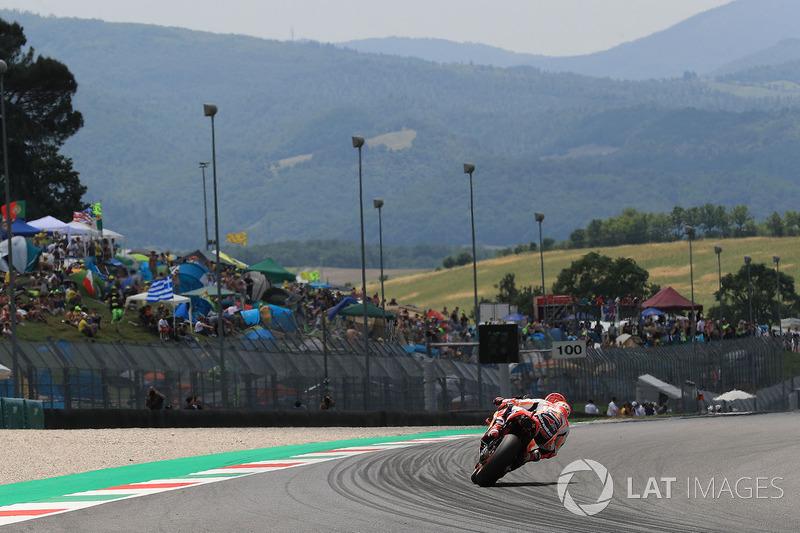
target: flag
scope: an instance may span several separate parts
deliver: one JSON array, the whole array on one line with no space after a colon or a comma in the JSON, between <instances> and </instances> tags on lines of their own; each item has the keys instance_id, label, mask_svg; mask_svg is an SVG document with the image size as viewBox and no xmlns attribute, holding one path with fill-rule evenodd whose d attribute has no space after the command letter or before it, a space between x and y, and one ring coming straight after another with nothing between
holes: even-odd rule
<instances>
[{"instance_id":1,"label":"flag","mask_svg":"<svg viewBox=\"0 0 800 533\"><path fill-rule=\"evenodd\" d=\"M161 278L152 280L146 299L149 302L154 302L164 300L171 300L173 297L173 282L170 276L169 277Z\"/></svg>"},{"instance_id":2,"label":"flag","mask_svg":"<svg viewBox=\"0 0 800 533\"><path fill-rule=\"evenodd\" d=\"M90 208L92 212L92 216L96 222L96 229L102 232L103 226L102 217L101 202L96 202L98 203L92 204Z\"/></svg>"},{"instance_id":3,"label":"flag","mask_svg":"<svg viewBox=\"0 0 800 533\"><path fill-rule=\"evenodd\" d=\"M83 280L83 286L89 295L93 296L97 295L95 289L93 275L91 270L87 270L87 272Z\"/></svg>"},{"instance_id":4,"label":"flag","mask_svg":"<svg viewBox=\"0 0 800 533\"><path fill-rule=\"evenodd\" d=\"M226 241L228 242L245 246L247 245L247 232L243 232L239 233L229 233L226 237Z\"/></svg>"},{"instance_id":5,"label":"flag","mask_svg":"<svg viewBox=\"0 0 800 533\"><path fill-rule=\"evenodd\" d=\"M73 222L80 222L86 224L91 225L93 220L93 212L91 207L90 207L80 211L73 212Z\"/></svg>"},{"instance_id":6,"label":"flag","mask_svg":"<svg viewBox=\"0 0 800 533\"><path fill-rule=\"evenodd\" d=\"M26 205L25 201L16 201L10 203L11 221L16 220L17 218L26 219ZM0 211L4 219L7 218L7 207L5 203L0 207Z\"/></svg>"},{"instance_id":7,"label":"flag","mask_svg":"<svg viewBox=\"0 0 800 533\"><path fill-rule=\"evenodd\" d=\"M318 270L316 270L309 273L309 280L312 281L320 281L320 274Z\"/></svg>"}]
</instances>

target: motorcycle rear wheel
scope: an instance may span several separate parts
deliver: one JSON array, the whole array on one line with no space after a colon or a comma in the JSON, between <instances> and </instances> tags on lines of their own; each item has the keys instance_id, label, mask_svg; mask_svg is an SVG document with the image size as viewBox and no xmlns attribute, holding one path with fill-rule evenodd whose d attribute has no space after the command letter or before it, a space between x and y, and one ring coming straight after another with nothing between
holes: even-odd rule
<instances>
[{"instance_id":1,"label":"motorcycle rear wheel","mask_svg":"<svg viewBox=\"0 0 800 533\"><path fill-rule=\"evenodd\" d=\"M507 468L515 459L520 451L522 444L518 436L510 434L504 436L492 455L486 460L483 466L478 472L473 475L473 482L482 487L487 487L492 485L498 481L505 473Z\"/></svg>"}]
</instances>

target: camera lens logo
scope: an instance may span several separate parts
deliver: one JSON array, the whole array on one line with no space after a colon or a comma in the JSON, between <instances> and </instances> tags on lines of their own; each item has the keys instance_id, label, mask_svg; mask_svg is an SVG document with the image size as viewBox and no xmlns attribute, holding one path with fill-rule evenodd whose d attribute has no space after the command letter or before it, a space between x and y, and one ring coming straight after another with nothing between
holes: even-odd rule
<instances>
[{"instance_id":1,"label":"camera lens logo","mask_svg":"<svg viewBox=\"0 0 800 533\"><path fill-rule=\"evenodd\" d=\"M611 476L603 465L595 461L587 459L580 459L569 464L562 471L557 484L557 488L560 501L564 504L565 508L574 514L581 516L592 516L602 511L609 503L613 495L613 481ZM580 471L593 471L598 477L603 485L603 489L597 499L596 503L584 504L577 504L569 493L569 485L574 474Z\"/></svg>"}]
</instances>

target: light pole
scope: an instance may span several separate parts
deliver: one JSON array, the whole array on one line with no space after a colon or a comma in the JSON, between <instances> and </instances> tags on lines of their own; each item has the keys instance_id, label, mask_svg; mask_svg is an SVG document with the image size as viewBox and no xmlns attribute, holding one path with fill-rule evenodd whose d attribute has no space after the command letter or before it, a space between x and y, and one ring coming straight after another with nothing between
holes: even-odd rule
<instances>
[{"instance_id":1,"label":"light pole","mask_svg":"<svg viewBox=\"0 0 800 533\"><path fill-rule=\"evenodd\" d=\"M384 267L382 249L382 208L385 202L381 199L377 198L373 200L374 207L378 210L379 220L379 240L380 262L381 299L381 307L382 311L384 342L386 339L386 319L385 304L384 281Z\"/></svg>"},{"instance_id":2,"label":"light pole","mask_svg":"<svg viewBox=\"0 0 800 533\"><path fill-rule=\"evenodd\" d=\"M685 233L688 237L690 254L690 274L691 296L691 342L695 343L696 331L696 326L695 303L694 296L693 273L692 243L695 232L695 229L691 226L686 225L685 228Z\"/></svg>"},{"instance_id":3,"label":"light pole","mask_svg":"<svg viewBox=\"0 0 800 533\"><path fill-rule=\"evenodd\" d=\"M476 244L475 237L474 208L472 176L475 169L475 165L470 163L464 163L463 166L464 173L469 174L470 194L470 204L471 226L472 246L473 268L474 305L474 313L476 328L480 321L480 311L478 301L477 274Z\"/></svg>"},{"instance_id":4,"label":"light pole","mask_svg":"<svg viewBox=\"0 0 800 533\"><path fill-rule=\"evenodd\" d=\"M366 283L364 221L363 200L362 173L362 148L365 142L364 138L360 136L352 136L352 143L353 147L358 149L359 169L359 197L360 217L361 239L361 262L362 284L363 317L364 323L363 327L365 358L365 371L366 379L364 401L365 410L369 410L370 382L370 376L368 332L367 298Z\"/></svg>"},{"instance_id":5,"label":"light pole","mask_svg":"<svg viewBox=\"0 0 800 533\"><path fill-rule=\"evenodd\" d=\"M209 251L210 240L209 242L208 227L207 198L206 195L206 181L205 170L210 163L208 162L200 162L199 165L202 171L203 183L204 210L205 224L205 249Z\"/></svg>"},{"instance_id":6,"label":"light pole","mask_svg":"<svg viewBox=\"0 0 800 533\"><path fill-rule=\"evenodd\" d=\"M780 289L779 266L780 256L774 254L773 259L776 266L776 283L777 305L778 317L779 331L782 343L783 337L781 319L781 294Z\"/></svg>"},{"instance_id":7,"label":"light pole","mask_svg":"<svg viewBox=\"0 0 800 533\"><path fill-rule=\"evenodd\" d=\"M220 365L221 395L223 407L227 409L227 373L224 355L224 323L222 317L222 287L219 242L219 220L217 179L215 145L215 124L214 119L218 110L216 105L212 104L203 104L204 115L211 118L212 148L212 160L215 226L215 243L216 247L215 276L217 288L217 317Z\"/></svg>"},{"instance_id":8,"label":"light pole","mask_svg":"<svg viewBox=\"0 0 800 533\"><path fill-rule=\"evenodd\" d=\"M749 317L749 322L751 331L754 325L753 321L752 300L751 270L750 264L752 260L751 256L746 255L744 258L744 262L747 266L748 280L748 295Z\"/></svg>"},{"instance_id":9,"label":"light pole","mask_svg":"<svg viewBox=\"0 0 800 533\"><path fill-rule=\"evenodd\" d=\"M16 342L17 342L16 329L16 302L15 279L13 263L11 208L10 178L8 161L7 136L7 119L5 107L4 77L8 67L4 60L0 60L0 113L2 113L2 133L5 195L6 211L6 232L8 243L7 263L9 276L9 305L11 336L12 366L14 393L14 397L21 397L20 387L21 381Z\"/></svg>"},{"instance_id":10,"label":"light pole","mask_svg":"<svg viewBox=\"0 0 800 533\"><path fill-rule=\"evenodd\" d=\"M750 265L752 260L751 256L744 256L744 261L747 266L748 280L748 297L750 329L753 335L755 334L755 330L753 321L752 302L751 266ZM755 357L754 353L749 354L751 358L752 388L754 396L756 395L757 387L757 381ZM754 400L754 410L757 410L757 396Z\"/></svg>"},{"instance_id":11,"label":"light pole","mask_svg":"<svg viewBox=\"0 0 800 533\"><path fill-rule=\"evenodd\" d=\"M719 312L720 320L719 324L720 336L722 333L723 310L722 308L722 298L721 275L721 259L722 247L717 245L713 248L718 259L719 292L718 300L719 304Z\"/></svg>"},{"instance_id":12,"label":"light pole","mask_svg":"<svg viewBox=\"0 0 800 533\"><path fill-rule=\"evenodd\" d=\"M536 212L535 215L535 219L538 223L539 229L539 244L541 268L542 288L543 318L542 325L546 332L547 330L546 295L545 284L545 280L543 260L543 250L542 227L542 223L545 217L545 214Z\"/></svg>"},{"instance_id":13,"label":"light pole","mask_svg":"<svg viewBox=\"0 0 800 533\"><path fill-rule=\"evenodd\" d=\"M471 227L472 247L473 269L474 305L475 327L475 334L478 335L478 327L480 323L480 310L478 300L476 249L474 215L474 203L473 194L472 175L475 170L475 165L470 163L463 163L463 169L464 173L469 175L470 193L470 205ZM479 409L482 404L482 371L479 354L477 362L477 383L478 391L477 398Z\"/></svg>"}]
</instances>

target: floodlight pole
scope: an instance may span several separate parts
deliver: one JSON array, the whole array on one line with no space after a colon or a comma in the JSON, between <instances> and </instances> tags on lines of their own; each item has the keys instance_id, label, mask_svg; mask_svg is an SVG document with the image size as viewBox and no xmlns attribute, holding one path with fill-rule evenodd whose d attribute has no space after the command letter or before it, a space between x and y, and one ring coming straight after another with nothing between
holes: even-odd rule
<instances>
[{"instance_id":1,"label":"floodlight pole","mask_svg":"<svg viewBox=\"0 0 800 533\"><path fill-rule=\"evenodd\" d=\"M210 245L208 230L208 216L207 207L206 184L206 179L205 170L210 163L208 162L200 162L199 165L202 171L203 183L204 210L205 228L205 249L208 250Z\"/></svg>"},{"instance_id":2,"label":"floodlight pole","mask_svg":"<svg viewBox=\"0 0 800 533\"><path fill-rule=\"evenodd\" d=\"M383 324L384 343L386 340L386 317L385 302L384 279L384 266L383 259L382 236L382 208L385 202L381 199L377 198L373 200L374 207L378 210L379 220L379 240L380 262L381 299L381 304Z\"/></svg>"},{"instance_id":3,"label":"floodlight pole","mask_svg":"<svg viewBox=\"0 0 800 533\"><path fill-rule=\"evenodd\" d=\"M750 264L752 260L751 256L744 256L744 261L747 266L748 280L748 296L749 316L750 326L752 334L755 334L753 319L752 302L752 294L751 271ZM754 411L757 411L757 397L756 393L757 389L756 384L756 372L755 355L752 351L750 354L751 360L752 384L752 392L754 396Z\"/></svg>"},{"instance_id":4,"label":"floodlight pole","mask_svg":"<svg viewBox=\"0 0 800 533\"><path fill-rule=\"evenodd\" d=\"M359 169L359 196L361 239L361 258L362 292L363 318L364 322L363 327L365 358L365 374L366 378L364 398L364 406L365 410L369 410L371 385L369 349L369 329L368 324L365 257L364 215L363 206L362 165L362 148L365 143L365 139L360 136L352 136L352 143L353 147L358 149Z\"/></svg>"},{"instance_id":5,"label":"floodlight pole","mask_svg":"<svg viewBox=\"0 0 800 533\"><path fill-rule=\"evenodd\" d=\"M218 110L217 106L213 104L203 104L204 111L204 115L211 118L212 146L212 159L214 202L215 226L215 243L216 247L215 276L217 288L217 318L220 366L221 397L223 408L228 408L227 380L227 372L224 355L224 341L225 333L224 322L222 316L222 288L219 237L219 219L217 178L215 144L215 125L214 118Z\"/></svg>"},{"instance_id":6,"label":"floodlight pole","mask_svg":"<svg viewBox=\"0 0 800 533\"><path fill-rule=\"evenodd\" d=\"M542 288L543 316L542 325L544 330L547 331L546 293L545 286L545 281L543 257L542 223L546 215L537 212L535 215L535 220L537 221L539 229L539 244L540 256L541 270Z\"/></svg>"},{"instance_id":7,"label":"floodlight pole","mask_svg":"<svg viewBox=\"0 0 800 533\"><path fill-rule=\"evenodd\" d=\"M4 77L8 67L4 60L0 60L0 113L2 113L2 133L5 195L6 211L6 232L8 245L7 262L9 278L9 305L11 336L12 366L12 381L14 388L14 397L22 397L20 386L22 382L20 372L17 349L16 293L15 286L15 278L13 261L10 178L8 161L7 134L7 117L5 107Z\"/></svg>"},{"instance_id":8,"label":"floodlight pole","mask_svg":"<svg viewBox=\"0 0 800 533\"><path fill-rule=\"evenodd\" d=\"M723 309L722 308L722 297L721 274L721 260L722 246L715 246L714 249L716 255L718 259L718 268L719 290L718 297L720 322L719 323L720 338L722 335Z\"/></svg>"},{"instance_id":9,"label":"floodlight pole","mask_svg":"<svg viewBox=\"0 0 800 533\"><path fill-rule=\"evenodd\" d=\"M463 172L469 175L470 195L471 234L472 238L473 279L474 297L475 334L477 337L480 321L480 310L478 301L476 243L475 238L474 209L472 176L475 169L475 165L470 163L463 163ZM477 396L479 409L482 404L482 374L480 360L480 354L477 363L477 380L478 392Z\"/></svg>"}]
</instances>

